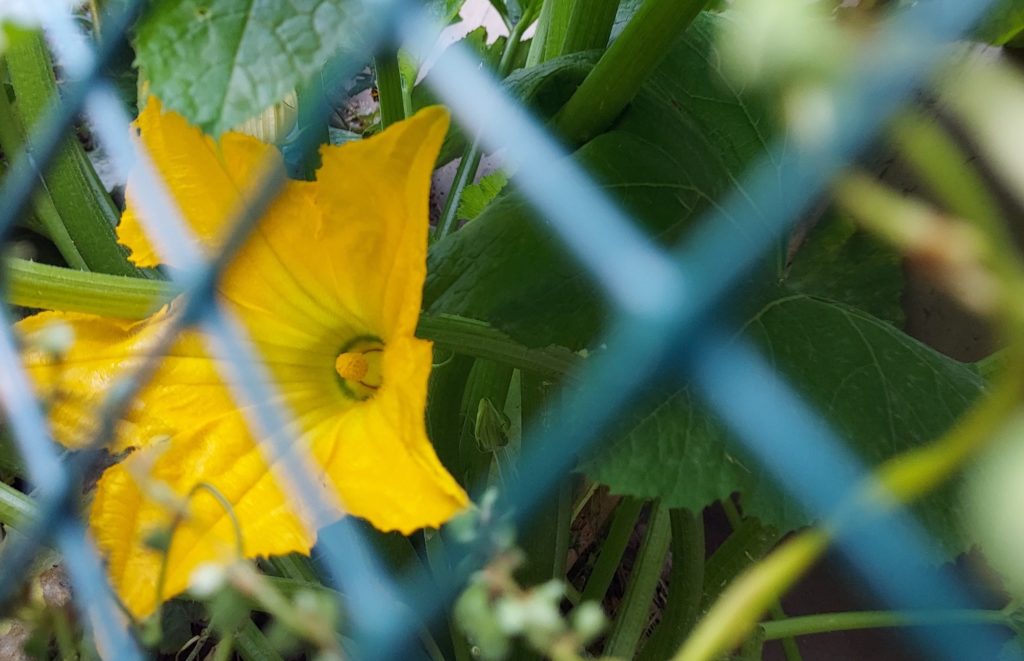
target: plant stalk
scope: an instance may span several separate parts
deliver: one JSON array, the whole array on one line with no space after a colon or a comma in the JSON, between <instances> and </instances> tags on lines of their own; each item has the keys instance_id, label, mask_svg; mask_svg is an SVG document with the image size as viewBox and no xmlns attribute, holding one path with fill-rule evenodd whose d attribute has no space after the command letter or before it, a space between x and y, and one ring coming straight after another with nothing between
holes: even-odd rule
<instances>
[{"instance_id":1,"label":"plant stalk","mask_svg":"<svg viewBox=\"0 0 1024 661\"><path fill-rule=\"evenodd\" d=\"M533 67L556 57L562 54L572 9L573 0L542 0L538 26L531 45L527 60L527 67ZM588 4L591 0L575 0L577 3Z\"/></svg>"},{"instance_id":2,"label":"plant stalk","mask_svg":"<svg viewBox=\"0 0 1024 661\"><path fill-rule=\"evenodd\" d=\"M12 304L30 308L84 313L123 319L143 319L179 293L170 282L86 272L13 258L6 261L8 272L6 300ZM448 315L422 316L417 332L420 337L434 341L437 347L461 354L484 358L552 378L561 379L572 374L583 359L563 348L528 349L481 321Z\"/></svg>"},{"instance_id":3,"label":"plant stalk","mask_svg":"<svg viewBox=\"0 0 1024 661\"><path fill-rule=\"evenodd\" d=\"M631 659L636 657L636 650L648 625L655 592L661 577L671 539L669 509L656 500L652 507L647 529L631 574L628 586L611 631L604 652L607 656Z\"/></svg>"},{"instance_id":4,"label":"plant stalk","mask_svg":"<svg viewBox=\"0 0 1024 661\"><path fill-rule=\"evenodd\" d=\"M596 562L580 598L581 602L593 601L602 602L618 568L644 504L642 500L628 497L624 497L619 503L613 516L608 533L604 540Z\"/></svg>"},{"instance_id":5,"label":"plant stalk","mask_svg":"<svg viewBox=\"0 0 1024 661\"><path fill-rule=\"evenodd\" d=\"M520 545L529 561L520 571L523 583L530 586L552 579L565 579L566 559L570 542L569 538L572 521L572 477L567 475L545 501L529 523L523 526ZM551 427L551 397L557 397L557 392L546 379L534 374L520 373L520 381L523 428L529 430L545 429ZM524 456L532 450L527 444L521 448L520 457ZM522 436L527 441L538 436L533 433L527 433Z\"/></svg>"},{"instance_id":6,"label":"plant stalk","mask_svg":"<svg viewBox=\"0 0 1024 661\"><path fill-rule=\"evenodd\" d=\"M967 625L971 624L1011 626L1011 618L1002 610L938 610L934 611L874 611L819 614L787 618L761 624L765 640L773 640L840 631L902 627Z\"/></svg>"},{"instance_id":7,"label":"plant stalk","mask_svg":"<svg viewBox=\"0 0 1024 661\"><path fill-rule=\"evenodd\" d=\"M461 159L443 208L433 240L439 241L454 231L458 213L459 204L464 190L475 179L482 157L482 148L480 138L477 134ZM524 33L533 22L534 10L530 8L512 30L509 36L500 60L497 73L499 78L504 79L510 72Z\"/></svg>"},{"instance_id":8,"label":"plant stalk","mask_svg":"<svg viewBox=\"0 0 1024 661\"><path fill-rule=\"evenodd\" d=\"M381 116L381 128L384 129L405 118L405 106L403 98L403 87L398 58L397 50L391 50L377 56L374 61Z\"/></svg>"},{"instance_id":9,"label":"plant stalk","mask_svg":"<svg viewBox=\"0 0 1024 661\"><path fill-rule=\"evenodd\" d=\"M106 273L147 277L144 272L130 263L125 249L117 243L115 228L119 219L119 214L78 141L70 135L43 178L61 220L76 249L90 270ZM28 135L28 129L59 96L50 58L40 34L32 34L13 42L7 53L7 64L23 135ZM25 148L31 153L32 145L26 143Z\"/></svg>"},{"instance_id":10,"label":"plant stalk","mask_svg":"<svg viewBox=\"0 0 1024 661\"><path fill-rule=\"evenodd\" d=\"M554 128L565 140L574 145L582 144L607 128L632 100L668 51L672 44L707 4L707 0L646 0L618 37L610 46L587 77L554 119Z\"/></svg>"},{"instance_id":11,"label":"plant stalk","mask_svg":"<svg viewBox=\"0 0 1024 661\"><path fill-rule=\"evenodd\" d=\"M69 266L82 270L88 270L88 266L65 227L49 193L45 186L41 186L33 199L33 213L39 224L57 248ZM24 148L24 138L20 125L20 121L6 93L0 93L0 146L9 159ZM5 75L6 66L0 61L0 79Z\"/></svg>"},{"instance_id":12,"label":"plant stalk","mask_svg":"<svg viewBox=\"0 0 1024 661\"><path fill-rule=\"evenodd\" d=\"M4 482L0 482L0 523L17 528L25 523L33 520L37 513L36 503L27 495Z\"/></svg>"},{"instance_id":13,"label":"plant stalk","mask_svg":"<svg viewBox=\"0 0 1024 661\"><path fill-rule=\"evenodd\" d=\"M640 661L658 661L669 657L682 641L697 619L704 583L705 553L705 539L703 518L700 512L696 513L683 509L670 509L672 567L669 579L667 604L663 610L661 621L641 650Z\"/></svg>"},{"instance_id":14,"label":"plant stalk","mask_svg":"<svg viewBox=\"0 0 1024 661\"><path fill-rule=\"evenodd\" d=\"M592 49L605 48L608 44L619 5L619 0L577 0L573 3L568 29L562 49L560 54L568 54Z\"/></svg>"}]
</instances>

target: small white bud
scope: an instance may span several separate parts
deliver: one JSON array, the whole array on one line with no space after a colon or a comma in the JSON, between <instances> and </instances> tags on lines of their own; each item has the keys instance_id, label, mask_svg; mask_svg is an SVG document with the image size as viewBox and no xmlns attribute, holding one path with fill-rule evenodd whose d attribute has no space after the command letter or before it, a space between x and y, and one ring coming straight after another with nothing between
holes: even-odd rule
<instances>
[{"instance_id":1,"label":"small white bud","mask_svg":"<svg viewBox=\"0 0 1024 661\"><path fill-rule=\"evenodd\" d=\"M189 587L190 592L199 599L205 599L212 596L223 587L226 581L226 577L225 572L221 566L211 563L205 563L196 568L190 576Z\"/></svg>"},{"instance_id":2,"label":"small white bud","mask_svg":"<svg viewBox=\"0 0 1024 661\"><path fill-rule=\"evenodd\" d=\"M31 343L40 350L48 354L58 356L66 354L70 349L75 340L74 329L67 323L56 321L49 324L32 336Z\"/></svg>"},{"instance_id":3,"label":"small white bud","mask_svg":"<svg viewBox=\"0 0 1024 661\"><path fill-rule=\"evenodd\" d=\"M574 630L585 644L594 639L600 634L607 624L607 619L598 602L589 601L581 604L575 608L571 616Z\"/></svg>"}]
</instances>

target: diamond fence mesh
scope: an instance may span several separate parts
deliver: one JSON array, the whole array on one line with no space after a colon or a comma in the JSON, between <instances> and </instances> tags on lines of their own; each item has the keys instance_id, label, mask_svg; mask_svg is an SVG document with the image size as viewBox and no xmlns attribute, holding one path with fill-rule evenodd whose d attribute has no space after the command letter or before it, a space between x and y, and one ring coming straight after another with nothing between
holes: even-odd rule
<instances>
[{"instance_id":1,"label":"diamond fence mesh","mask_svg":"<svg viewBox=\"0 0 1024 661\"><path fill-rule=\"evenodd\" d=\"M511 519L523 521L649 380L667 373L699 389L707 403L775 480L811 511L824 517L835 512L865 480L868 474L833 431L795 395L754 349L733 339L734 331L718 313L742 278L817 198L836 174L944 59L951 44L984 14L987 0L930 0L896 14L873 39L867 60L836 90L837 131L812 149L781 143L752 168L740 187L711 210L682 246L666 251L643 233L594 183L544 128L463 52L439 61L429 80L461 125L493 150L501 149L515 174L513 179L572 256L585 266L616 312L604 342L608 349L587 361L546 428L528 443L521 478L504 501ZM141 216L154 242L179 263L180 309L168 333L106 395L97 434L87 450L66 461L59 456L20 359L9 312L0 306L0 397L38 506L38 516L6 558L0 582L0 603L8 603L38 546L52 543L64 556L80 614L109 658L140 659L142 655L114 601L80 514L77 485L90 456L110 440L116 423L183 328L202 328L250 425L277 477L309 524L320 529L319 553L347 608L353 658L401 658L421 619L450 605L468 571L465 564L441 586L421 572L403 576L388 575L351 522L334 523L345 509L337 494L319 488L312 462L298 443L291 443L289 418L241 323L215 298L214 285L287 179L283 168L269 163L236 218L221 252L209 260L199 252L169 192L138 145L130 139L130 118L103 72L146 3L135 0L103 22L107 28L94 53L69 14L53 14L44 27L52 49L71 77L63 96L31 133L32 153L17 154L0 190L0 231L8 232L31 199L39 178L78 116L85 113L119 169L139 171ZM929 554L926 534L908 512L852 519L836 533L838 546L885 602L898 607L942 604L952 608L971 606L972 597L964 584L918 569ZM416 3L399 0L361 0L365 53L385 44L399 44L419 55L430 49L438 29ZM954 630L914 636L932 658L983 658L998 644L986 630ZM328 77L337 81L355 73L362 62L349 57ZM310 153L319 146L311 140L299 148Z\"/></svg>"}]
</instances>

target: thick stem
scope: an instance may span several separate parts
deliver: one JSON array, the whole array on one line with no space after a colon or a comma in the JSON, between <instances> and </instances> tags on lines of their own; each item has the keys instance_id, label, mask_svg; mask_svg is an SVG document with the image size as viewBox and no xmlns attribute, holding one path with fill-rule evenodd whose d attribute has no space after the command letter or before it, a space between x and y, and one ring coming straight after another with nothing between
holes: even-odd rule
<instances>
[{"instance_id":1,"label":"thick stem","mask_svg":"<svg viewBox=\"0 0 1024 661\"><path fill-rule=\"evenodd\" d=\"M403 89L397 51L392 50L381 54L375 58L375 68L380 107L382 129L387 127L405 118L405 108L403 98Z\"/></svg>"},{"instance_id":2,"label":"thick stem","mask_svg":"<svg viewBox=\"0 0 1024 661\"><path fill-rule=\"evenodd\" d=\"M124 319L143 319L178 294L170 282L85 272L13 258L7 261L8 274L6 300L12 304L30 308L77 312ZM437 347L457 353L487 359L552 378L563 378L572 374L582 361L576 354L562 348L528 349L481 321L448 315L422 316L417 332L417 336L434 341Z\"/></svg>"},{"instance_id":3,"label":"thick stem","mask_svg":"<svg viewBox=\"0 0 1024 661\"><path fill-rule=\"evenodd\" d=\"M34 216L45 233L53 242L69 266L82 270L88 270L88 266L63 223L48 190L41 186L33 199L33 208ZM24 147L24 138L20 125L20 121L6 93L0 93L0 146L9 160ZM0 78L6 71L6 67L0 62Z\"/></svg>"},{"instance_id":4,"label":"thick stem","mask_svg":"<svg viewBox=\"0 0 1024 661\"><path fill-rule=\"evenodd\" d=\"M652 508L646 533L640 547L623 600L609 636L604 654L608 656L631 659L636 657L636 650L647 627L656 589L661 577L669 547L671 536L668 508L656 501Z\"/></svg>"},{"instance_id":5,"label":"thick stem","mask_svg":"<svg viewBox=\"0 0 1024 661\"><path fill-rule=\"evenodd\" d=\"M627 497L622 499L618 505L612 520L609 531L602 544L600 552L580 599L581 602L591 601L602 602L620 563L644 503L642 500Z\"/></svg>"},{"instance_id":6,"label":"thick stem","mask_svg":"<svg viewBox=\"0 0 1024 661\"><path fill-rule=\"evenodd\" d=\"M702 514L683 509L672 509L670 515L672 540L671 545L672 568L669 579L667 602L663 611L662 619L641 651L640 661L658 661L668 658L682 641L697 619L704 583L705 553L705 538Z\"/></svg>"},{"instance_id":7,"label":"thick stem","mask_svg":"<svg viewBox=\"0 0 1024 661\"><path fill-rule=\"evenodd\" d=\"M118 244L115 229L119 215L80 144L71 135L43 177L65 229L87 266L93 271L122 275L143 275L142 271L129 262L126 251ZM43 117L47 109L59 96L50 58L41 37L37 35L29 35L12 43L7 55L7 64L24 135L37 118ZM32 145L27 143L25 148L31 151Z\"/></svg>"},{"instance_id":8,"label":"thick stem","mask_svg":"<svg viewBox=\"0 0 1024 661\"><path fill-rule=\"evenodd\" d=\"M708 0L646 0L617 39L611 45L554 120L555 129L571 144L582 144L609 126L631 101L666 54L674 41L689 26Z\"/></svg>"},{"instance_id":9,"label":"thick stem","mask_svg":"<svg viewBox=\"0 0 1024 661\"><path fill-rule=\"evenodd\" d=\"M572 516L572 475L561 480L559 487L553 491L528 524L524 525L520 544L530 562L520 570L523 583L529 587L553 579L564 579ZM522 419L524 428L532 432L551 427L552 397L557 397L557 390L545 378L532 374L520 373ZM525 445L521 448L520 457L535 449ZM536 433L527 433L523 435L524 442L537 437Z\"/></svg>"},{"instance_id":10,"label":"thick stem","mask_svg":"<svg viewBox=\"0 0 1024 661\"><path fill-rule=\"evenodd\" d=\"M35 518L37 511L36 505L28 495L0 481L0 523L17 528Z\"/></svg>"},{"instance_id":11,"label":"thick stem","mask_svg":"<svg viewBox=\"0 0 1024 661\"><path fill-rule=\"evenodd\" d=\"M996 625L1011 626L1011 618L1002 610L939 610L935 611L874 611L818 614L806 616L793 617L761 624L765 640L773 640L840 631L885 628L922 626L981 625Z\"/></svg>"},{"instance_id":12,"label":"thick stem","mask_svg":"<svg viewBox=\"0 0 1024 661\"><path fill-rule=\"evenodd\" d=\"M593 49L605 48L608 44L619 4L619 0L576 0L573 5L567 33L562 49L562 54L566 54Z\"/></svg>"},{"instance_id":13,"label":"thick stem","mask_svg":"<svg viewBox=\"0 0 1024 661\"><path fill-rule=\"evenodd\" d=\"M742 518L734 501L729 497L721 501L725 513L734 532L743 524ZM802 657L795 639L791 637L782 638L783 651L787 661L802 661ZM769 608L768 611L773 620L785 619L786 615L780 600L776 600Z\"/></svg>"},{"instance_id":14,"label":"thick stem","mask_svg":"<svg viewBox=\"0 0 1024 661\"><path fill-rule=\"evenodd\" d=\"M170 282L80 271L13 258L6 261L8 274L6 298L9 303L25 307L95 314L102 316L131 319L144 318L172 298L175 293Z\"/></svg>"},{"instance_id":15,"label":"thick stem","mask_svg":"<svg viewBox=\"0 0 1024 661\"><path fill-rule=\"evenodd\" d=\"M533 39L527 61L527 67L532 67L538 65L562 54L569 23L573 0L543 0L540 12L538 27ZM582 0L586 3L591 0Z\"/></svg>"}]
</instances>

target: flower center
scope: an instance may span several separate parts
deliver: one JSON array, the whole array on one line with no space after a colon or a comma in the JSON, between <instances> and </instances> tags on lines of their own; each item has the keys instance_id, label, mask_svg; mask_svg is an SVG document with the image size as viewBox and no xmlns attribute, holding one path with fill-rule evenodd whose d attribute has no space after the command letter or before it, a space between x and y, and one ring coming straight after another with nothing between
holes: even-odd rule
<instances>
[{"instance_id":1,"label":"flower center","mask_svg":"<svg viewBox=\"0 0 1024 661\"><path fill-rule=\"evenodd\" d=\"M357 400L367 400L381 387L383 379L381 362L384 347L380 339L372 336L360 336L343 345L335 361L335 368L343 394Z\"/></svg>"}]
</instances>

